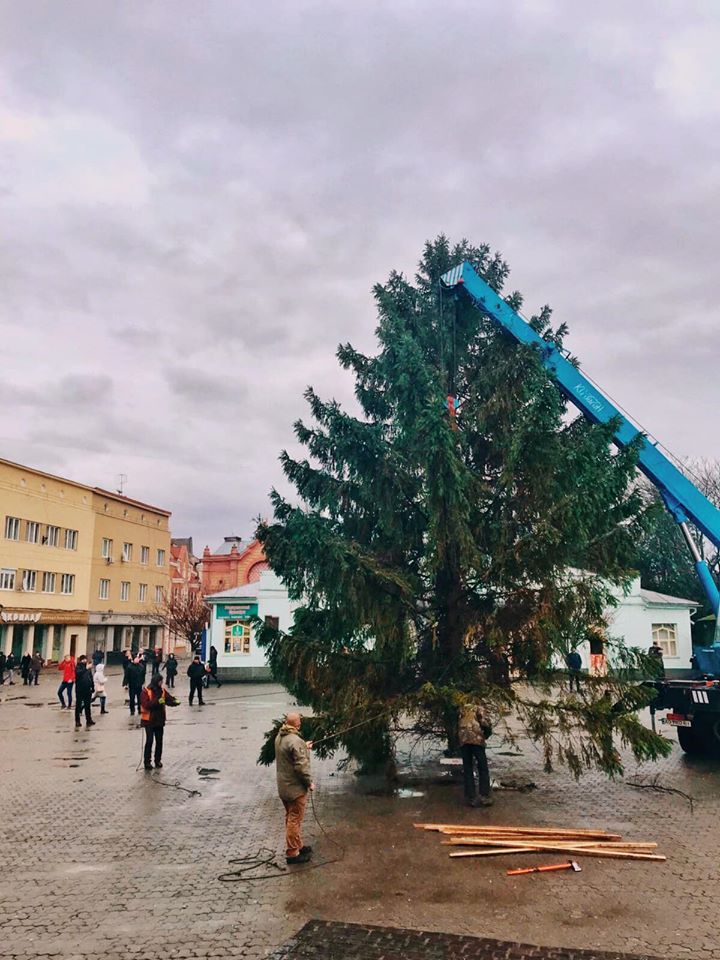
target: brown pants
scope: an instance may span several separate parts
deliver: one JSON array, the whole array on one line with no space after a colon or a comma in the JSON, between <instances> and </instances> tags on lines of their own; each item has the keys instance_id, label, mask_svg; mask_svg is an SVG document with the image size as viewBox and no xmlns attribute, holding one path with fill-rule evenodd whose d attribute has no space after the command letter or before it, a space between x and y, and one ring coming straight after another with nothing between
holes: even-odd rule
<instances>
[{"instance_id":1,"label":"brown pants","mask_svg":"<svg viewBox=\"0 0 720 960\"><path fill-rule=\"evenodd\" d=\"M286 813L285 821L286 825L286 853L287 857L294 857L298 855L302 846L303 846L301 832L303 819L305 814L307 795L303 794L294 800L290 801L282 800Z\"/></svg>"}]
</instances>

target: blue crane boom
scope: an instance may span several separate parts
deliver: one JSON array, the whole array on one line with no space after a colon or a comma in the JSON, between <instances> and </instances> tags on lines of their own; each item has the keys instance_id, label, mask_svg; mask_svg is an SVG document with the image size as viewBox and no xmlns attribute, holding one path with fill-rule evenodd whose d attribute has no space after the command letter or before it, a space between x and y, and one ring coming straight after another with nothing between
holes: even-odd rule
<instances>
[{"instance_id":1,"label":"blue crane boom","mask_svg":"<svg viewBox=\"0 0 720 960\"><path fill-rule=\"evenodd\" d=\"M599 423L617 422L613 438L618 446L625 446L638 438L641 433L554 344L544 339L481 278L469 262L464 262L442 276L443 287L450 290L463 291L480 310L521 343L538 348L540 359L561 391L589 420ZM697 573L716 616L720 613L720 592L686 524L691 521L716 547L720 548L720 512L674 464L646 436L642 435L638 467L658 489L669 511L680 527L692 553Z\"/></svg>"}]
</instances>

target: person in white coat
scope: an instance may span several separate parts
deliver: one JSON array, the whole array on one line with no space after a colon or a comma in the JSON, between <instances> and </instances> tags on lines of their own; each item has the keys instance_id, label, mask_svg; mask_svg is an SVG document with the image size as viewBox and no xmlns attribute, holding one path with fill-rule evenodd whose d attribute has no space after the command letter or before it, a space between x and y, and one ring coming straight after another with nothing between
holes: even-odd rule
<instances>
[{"instance_id":1,"label":"person in white coat","mask_svg":"<svg viewBox=\"0 0 720 960\"><path fill-rule=\"evenodd\" d=\"M109 712L106 708L107 695L106 691L107 681L105 674L105 667L103 661L96 665L93 677L95 688L93 699L96 697L100 700L101 714L105 714Z\"/></svg>"}]
</instances>

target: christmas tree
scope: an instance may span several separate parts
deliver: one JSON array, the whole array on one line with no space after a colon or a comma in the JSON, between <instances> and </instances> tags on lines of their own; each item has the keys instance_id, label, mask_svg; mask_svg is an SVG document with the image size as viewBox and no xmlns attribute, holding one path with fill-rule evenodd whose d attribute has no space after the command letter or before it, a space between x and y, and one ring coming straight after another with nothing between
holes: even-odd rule
<instances>
[{"instance_id":1,"label":"christmas tree","mask_svg":"<svg viewBox=\"0 0 720 960\"><path fill-rule=\"evenodd\" d=\"M260 524L258 534L271 565L300 604L289 635L265 628L259 633L276 678L313 711L312 736L336 735L321 746L327 753L342 748L368 770L392 761L398 728L454 743L458 707L470 700L481 700L497 719L511 714L543 748L548 768L560 760L576 774L595 765L612 775L622 770L617 744L629 746L639 760L666 754L670 744L641 725L635 713L652 695L631 680L643 663L640 655L619 646L607 677L589 680L578 695L559 690L557 666L568 649L601 624L615 586L629 583L644 506L634 481L637 450L612 448L612 427L569 418L566 403L532 349L518 345L469 303L442 289L440 276L465 259L500 293L510 273L504 260L486 245L452 244L443 236L426 244L414 282L396 272L376 288L378 352L369 357L344 344L337 351L340 364L354 375L360 415L354 416L307 389L312 422L296 422L295 435L308 452L305 460L281 454L283 470L298 492L297 505L272 491L273 521ZM561 346L567 329L551 327L551 310L545 306L530 322L543 337ZM519 310L522 297L511 292L506 300Z\"/></svg>"}]
</instances>

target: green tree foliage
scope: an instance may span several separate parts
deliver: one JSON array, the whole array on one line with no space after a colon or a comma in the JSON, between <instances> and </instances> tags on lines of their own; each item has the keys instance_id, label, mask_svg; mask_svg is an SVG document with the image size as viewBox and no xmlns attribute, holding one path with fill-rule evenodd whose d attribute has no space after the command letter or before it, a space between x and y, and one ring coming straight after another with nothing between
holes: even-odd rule
<instances>
[{"instance_id":1,"label":"green tree foliage","mask_svg":"<svg viewBox=\"0 0 720 960\"><path fill-rule=\"evenodd\" d=\"M614 735L645 759L666 751L668 743L640 727L633 711L649 696L630 687L627 672L639 665L629 662L606 679L587 683L582 695L557 695L551 661L602 620L612 585L629 581L643 502L633 483L637 450L612 451L610 427L567 418L565 401L545 373L534 350L516 344L470 304L441 289L440 276L461 260L469 260L498 292L505 287L509 267L486 245L452 244L443 236L426 244L414 282L397 273L373 289L379 317L377 354L368 357L347 344L338 349L339 364L355 376L358 417L306 390L312 423L296 422L295 434L308 453L304 460L281 454L284 472L298 492L298 505L273 492L274 519L257 530L271 565L300 603L290 636L267 629L260 632L275 676L304 704L312 705L321 731L346 731L324 747L345 750L367 768L392 760L394 731L409 720L421 734L444 737L452 747L458 707L469 698L481 698L497 716L513 710L544 749L547 762L564 761L576 772L595 765L612 774L621 770ZM546 340L562 345L565 327L553 328L547 306L530 321ZM460 401L456 416L449 413L448 394ZM522 297L512 292L506 299L519 310Z\"/></svg>"}]
</instances>

